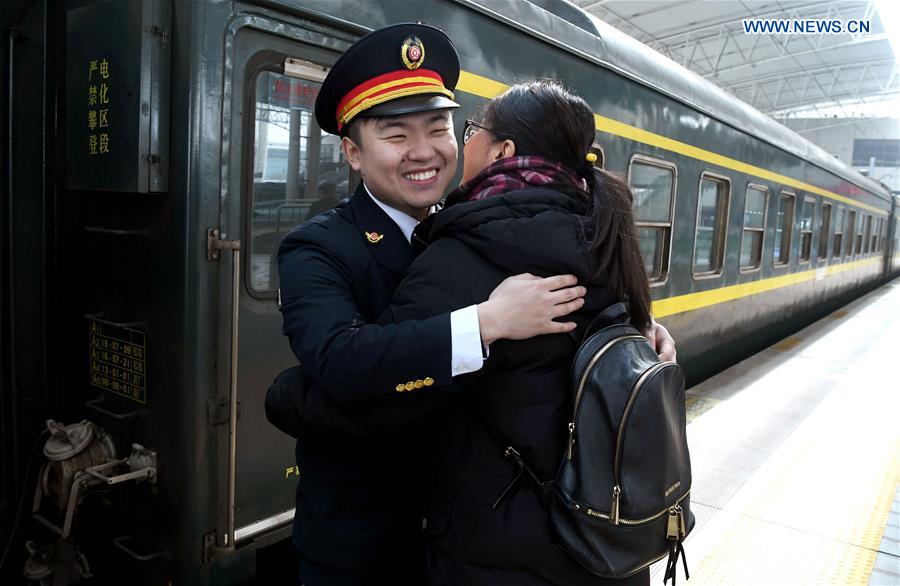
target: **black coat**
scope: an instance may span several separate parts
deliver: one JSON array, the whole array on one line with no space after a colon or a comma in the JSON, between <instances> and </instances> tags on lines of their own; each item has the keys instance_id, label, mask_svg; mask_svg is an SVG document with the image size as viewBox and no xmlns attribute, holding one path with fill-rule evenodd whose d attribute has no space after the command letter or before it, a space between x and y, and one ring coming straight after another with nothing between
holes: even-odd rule
<instances>
[{"instance_id":1,"label":"black coat","mask_svg":"<svg viewBox=\"0 0 900 586\"><path fill-rule=\"evenodd\" d=\"M361 187L352 197L290 232L282 241L279 251L280 293L285 332L319 402L304 414L325 424L305 426L295 449L299 473L293 541L304 555L321 564L354 569L366 569L377 563L415 564L421 558L421 491L416 486L423 478L415 465L422 460L419 426L402 425L362 437L327 427L341 428L349 411L364 416L375 405L383 413L396 407L399 422L404 420L404 409L438 393L451 381L451 352L449 312L435 312L423 320L386 327L372 325L391 298L414 254L400 228L376 205ZM283 411L280 421L292 422L291 380L268 394L267 407ZM434 384L406 391L406 383L432 378Z\"/></svg>"},{"instance_id":2,"label":"black coat","mask_svg":"<svg viewBox=\"0 0 900 586\"><path fill-rule=\"evenodd\" d=\"M463 377L463 390L436 435L433 461L440 470L429 517L429 578L432 584L460 585L597 584L605 581L588 573L555 544L538 492L523 478L492 511L492 505L513 479L516 469L503 453L507 445L514 446L543 481L553 479L565 450L568 422L572 419L573 393L570 370L576 347L574 335L547 335L523 341L500 340L491 346L489 357L481 371ZM385 318L396 321L419 318L481 301L507 276L528 272L542 277L572 272L589 289L583 309L574 316L581 332L595 314L616 300L585 246L590 235L589 202L575 193L568 194L546 188L531 188L449 207L421 225L416 233L431 244L411 265ZM646 572L638 575L637 582L646 581Z\"/></svg>"}]
</instances>

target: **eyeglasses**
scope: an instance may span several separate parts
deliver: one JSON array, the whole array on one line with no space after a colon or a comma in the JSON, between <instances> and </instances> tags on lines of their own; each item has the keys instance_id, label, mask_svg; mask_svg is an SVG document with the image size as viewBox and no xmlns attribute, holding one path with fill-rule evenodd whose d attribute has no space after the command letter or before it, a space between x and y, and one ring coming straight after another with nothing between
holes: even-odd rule
<instances>
[{"instance_id":1,"label":"eyeglasses","mask_svg":"<svg viewBox=\"0 0 900 586\"><path fill-rule=\"evenodd\" d=\"M467 119L465 123L463 135L463 145L467 144L474 135L481 130L486 130L491 132L491 129L481 124L470 119Z\"/></svg>"}]
</instances>

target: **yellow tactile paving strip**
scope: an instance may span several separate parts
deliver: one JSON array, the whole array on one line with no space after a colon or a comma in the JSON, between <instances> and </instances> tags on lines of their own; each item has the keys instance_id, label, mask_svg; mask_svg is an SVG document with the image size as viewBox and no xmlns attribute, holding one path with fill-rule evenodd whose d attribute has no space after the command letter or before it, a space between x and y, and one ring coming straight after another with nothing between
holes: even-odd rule
<instances>
[{"instance_id":1,"label":"yellow tactile paving strip","mask_svg":"<svg viewBox=\"0 0 900 586\"><path fill-rule=\"evenodd\" d=\"M796 366L813 390L822 389L824 399L809 405L810 412L722 507L707 507L708 519L686 542L692 584L866 584L872 571L900 478L900 396L898 389L896 338L900 329L900 287L886 287L870 295L867 302L855 303L839 327L857 329L831 330L804 337L804 351ZM719 424L713 419L735 417L736 404L752 405L748 398L774 400L772 372L761 358L755 363L766 386L716 403L716 408L705 414L694 438L710 444L715 435L701 431ZM846 368L834 368L836 344L872 336L863 351L847 349ZM794 376L775 376L785 384L797 384ZM712 400L691 396L690 403ZM747 418L755 415L744 407ZM757 424L765 430L766 420ZM798 402L798 411L807 404Z\"/></svg>"},{"instance_id":2,"label":"yellow tactile paving strip","mask_svg":"<svg viewBox=\"0 0 900 586\"><path fill-rule=\"evenodd\" d=\"M694 395L696 396L687 396L685 402L687 418L687 422L690 423L716 406L720 402L719 400L706 398Z\"/></svg>"},{"instance_id":3,"label":"yellow tactile paving strip","mask_svg":"<svg viewBox=\"0 0 900 586\"><path fill-rule=\"evenodd\" d=\"M797 347L802 341L802 339L797 337L789 337L785 338L772 346L772 349L783 351L788 351L793 349Z\"/></svg>"}]
</instances>

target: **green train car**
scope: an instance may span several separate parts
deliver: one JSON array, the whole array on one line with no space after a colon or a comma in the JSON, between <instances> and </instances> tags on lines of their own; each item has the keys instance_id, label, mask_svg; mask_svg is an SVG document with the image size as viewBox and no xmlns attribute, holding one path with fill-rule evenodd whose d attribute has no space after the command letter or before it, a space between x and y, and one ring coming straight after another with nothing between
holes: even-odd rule
<instances>
[{"instance_id":1,"label":"green train car","mask_svg":"<svg viewBox=\"0 0 900 586\"><path fill-rule=\"evenodd\" d=\"M0 525L3 582L181 584L273 583L294 575L288 538L297 476L291 440L266 423L262 397L275 374L295 361L280 330L275 255L279 240L291 227L332 206L356 184L334 138L319 131L311 110L328 66L361 34L389 23L418 20L445 29L459 49L462 66L455 126L510 83L540 77L558 78L586 98L596 112L598 165L625 175L632 186L645 264L652 282L655 315L673 332L688 379L696 382L900 274L898 198L800 137L660 55L561 0L224 0L5 1L6 130L2 244L0 423L2 458Z\"/></svg>"}]
</instances>

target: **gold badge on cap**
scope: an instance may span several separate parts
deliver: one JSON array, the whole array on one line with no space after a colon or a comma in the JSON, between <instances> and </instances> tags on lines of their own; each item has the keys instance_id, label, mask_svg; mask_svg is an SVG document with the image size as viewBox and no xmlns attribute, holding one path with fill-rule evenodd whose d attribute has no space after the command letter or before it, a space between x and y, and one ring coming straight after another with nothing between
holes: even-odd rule
<instances>
[{"instance_id":1,"label":"gold badge on cap","mask_svg":"<svg viewBox=\"0 0 900 586\"><path fill-rule=\"evenodd\" d=\"M410 36L405 39L401 48L401 57L403 62L407 69L414 70L420 67L424 63L425 51L424 46L420 40L414 36Z\"/></svg>"},{"instance_id":2,"label":"gold badge on cap","mask_svg":"<svg viewBox=\"0 0 900 586\"><path fill-rule=\"evenodd\" d=\"M376 244L380 242L385 236L376 232L370 232L366 231L365 234L367 239L370 244Z\"/></svg>"}]
</instances>

